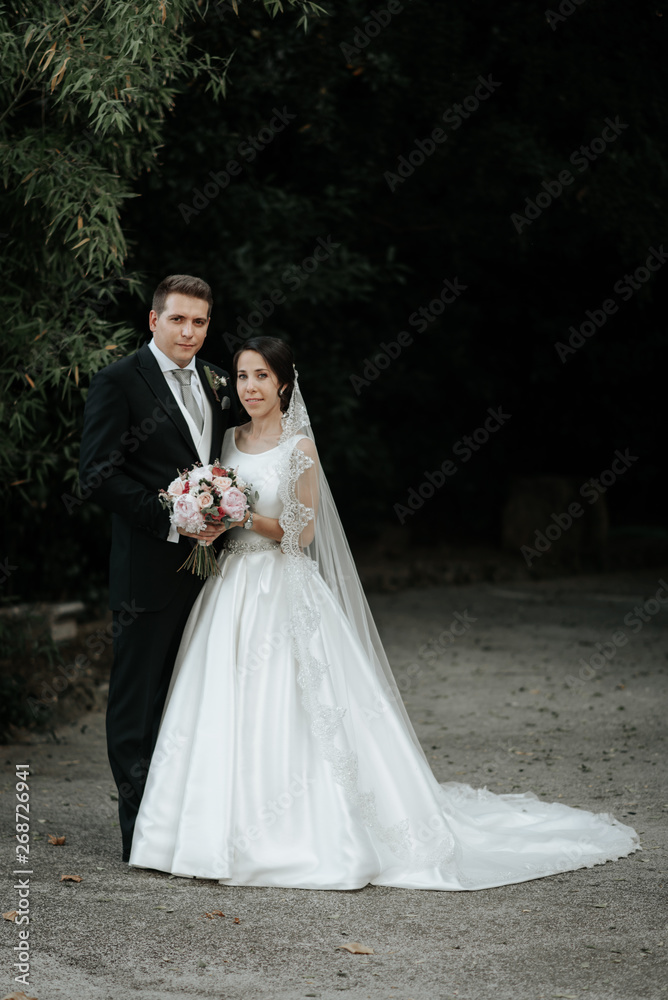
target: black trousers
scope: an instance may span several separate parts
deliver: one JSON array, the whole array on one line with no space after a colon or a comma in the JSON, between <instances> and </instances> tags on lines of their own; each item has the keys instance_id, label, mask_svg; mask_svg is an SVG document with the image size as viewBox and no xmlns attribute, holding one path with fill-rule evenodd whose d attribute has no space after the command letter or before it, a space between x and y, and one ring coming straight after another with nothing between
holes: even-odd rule
<instances>
[{"instance_id":1,"label":"black trousers","mask_svg":"<svg viewBox=\"0 0 668 1000\"><path fill-rule=\"evenodd\" d=\"M197 576L182 570L178 575L178 587L175 595L166 607L158 611L120 610L113 613L114 657L110 678L106 720L108 758L118 790L118 804L124 861L129 858L134 826L158 732L162 712L182 634L189 615L203 583Z\"/></svg>"}]
</instances>

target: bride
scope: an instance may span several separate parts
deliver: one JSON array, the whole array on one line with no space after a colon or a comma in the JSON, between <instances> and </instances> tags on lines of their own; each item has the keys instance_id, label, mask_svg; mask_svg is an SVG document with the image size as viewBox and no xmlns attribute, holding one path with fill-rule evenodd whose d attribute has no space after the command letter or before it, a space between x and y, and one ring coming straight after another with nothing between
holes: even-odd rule
<instances>
[{"instance_id":1,"label":"bride","mask_svg":"<svg viewBox=\"0 0 668 1000\"><path fill-rule=\"evenodd\" d=\"M520 882L617 859L640 849L637 831L610 816L539 800L533 792L501 795L454 781L438 784L408 717L367 604L317 452L289 347L276 337L256 337L235 355L233 365L239 397L251 420L226 432L219 464L233 469L260 494L250 517L227 530L217 575L203 585L183 633L136 822L129 865L218 881L222 884L351 890L367 884L442 890L473 890Z\"/></svg>"}]
</instances>

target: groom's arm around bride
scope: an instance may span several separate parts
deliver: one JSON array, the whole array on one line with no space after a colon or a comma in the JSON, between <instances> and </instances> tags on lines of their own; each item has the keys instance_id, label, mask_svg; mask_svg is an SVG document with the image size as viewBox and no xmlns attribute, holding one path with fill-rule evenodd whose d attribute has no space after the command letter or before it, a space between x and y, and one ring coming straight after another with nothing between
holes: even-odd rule
<instances>
[{"instance_id":1,"label":"groom's arm around bride","mask_svg":"<svg viewBox=\"0 0 668 1000\"><path fill-rule=\"evenodd\" d=\"M194 543L171 527L168 512L161 506L157 493L175 478L179 470L219 458L224 432L237 415L231 377L221 368L196 358L209 328L212 299L210 287L199 278L177 274L164 280L156 290L148 322L154 338L132 355L111 364L93 377L86 402L80 461L80 482L90 497L112 513L112 542L109 568L110 606L113 612L114 655L107 711L107 742L111 767L119 790L119 814L125 859L129 854L133 827L181 634L203 581L188 572L177 572ZM213 390L205 370L206 366L226 383ZM219 532L213 527L199 536L212 541Z\"/></svg>"}]
</instances>

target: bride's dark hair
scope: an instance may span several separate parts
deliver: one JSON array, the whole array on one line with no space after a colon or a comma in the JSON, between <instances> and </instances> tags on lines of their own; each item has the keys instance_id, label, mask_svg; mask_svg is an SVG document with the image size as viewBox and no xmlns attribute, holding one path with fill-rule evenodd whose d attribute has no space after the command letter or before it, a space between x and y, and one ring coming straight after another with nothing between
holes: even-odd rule
<instances>
[{"instance_id":1,"label":"bride's dark hair","mask_svg":"<svg viewBox=\"0 0 668 1000\"><path fill-rule=\"evenodd\" d=\"M277 337L267 336L259 336L248 339L244 344L233 356L233 370L236 381L238 359L243 352L249 350L255 351L261 355L267 365L276 376L279 386L286 386L280 397L280 406L281 412L286 412L292 395L295 379L293 354L287 343Z\"/></svg>"}]
</instances>

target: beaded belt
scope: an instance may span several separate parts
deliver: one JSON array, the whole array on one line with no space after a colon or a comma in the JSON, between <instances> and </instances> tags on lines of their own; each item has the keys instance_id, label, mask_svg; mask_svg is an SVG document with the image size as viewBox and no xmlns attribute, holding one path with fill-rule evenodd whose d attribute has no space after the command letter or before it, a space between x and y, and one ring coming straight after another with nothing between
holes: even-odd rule
<instances>
[{"instance_id":1,"label":"beaded belt","mask_svg":"<svg viewBox=\"0 0 668 1000\"><path fill-rule=\"evenodd\" d=\"M280 549L280 542L271 539L245 540L231 539L226 540L225 550L231 553L249 553Z\"/></svg>"}]
</instances>

